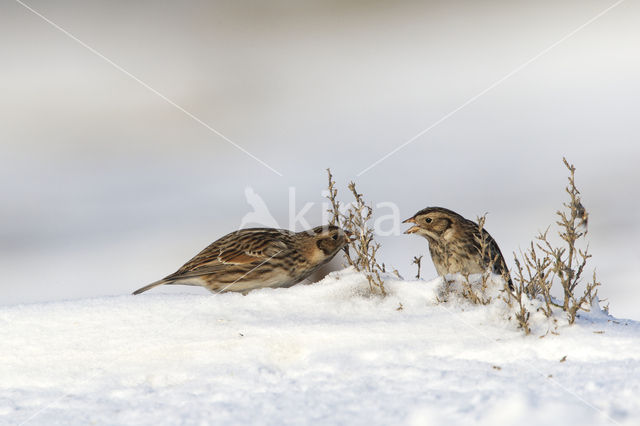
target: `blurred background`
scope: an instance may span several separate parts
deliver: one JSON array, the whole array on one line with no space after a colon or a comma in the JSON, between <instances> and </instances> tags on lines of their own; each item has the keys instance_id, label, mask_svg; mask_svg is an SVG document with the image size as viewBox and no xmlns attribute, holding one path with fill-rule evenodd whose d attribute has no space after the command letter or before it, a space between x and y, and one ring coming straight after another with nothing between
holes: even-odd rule
<instances>
[{"instance_id":1,"label":"blurred background","mask_svg":"<svg viewBox=\"0 0 640 426\"><path fill-rule=\"evenodd\" d=\"M370 203L396 202L403 220L427 205L446 206L471 219L488 211L487 227L513 266L511 252L526 248L533 237L555 221L554 213L565 199L563 155L577 166L577 182L590 215L588 236L595 266L603 285L600 291L615 316L640 319L639 244L640 121L640 2L623 2L502 82L399 151L358 177L360 172L611 6L613 1L378 2L374 1L195 1L186 2L32 1L28 5L279 172L279 176L20 4L9 0L0 5L0 182L2 197L0 212L0 301L2 305L124 294L172 272L210 242L239 227L243 217L253 210L244 195L247 187L260 196L280 226L289 226L289 188L295 188L296 206L315 203L304 218L313 225L321 222L325 169L331 166L344 200L349 201L346 184L353 179ZM408 277L415 275L412 256L428 252L425 239L403 235L383 237L381 259ZM422 278L434 278L436 270L426 261ZM176 287L156 291L175 292L207 290Z\"/></svg>"}]
</instances>

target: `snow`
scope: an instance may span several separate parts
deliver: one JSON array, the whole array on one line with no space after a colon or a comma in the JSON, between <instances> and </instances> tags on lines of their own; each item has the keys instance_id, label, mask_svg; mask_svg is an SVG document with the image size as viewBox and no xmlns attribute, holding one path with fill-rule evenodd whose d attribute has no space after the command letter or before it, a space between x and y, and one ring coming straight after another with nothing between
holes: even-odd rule
<instances>
[{"instance_id":1,"label":"snow","mask_svg":"<svg viewBox=\"0 0 640 426\"><path fill-rule=\"evenodd\" d=\"M479 307L454 298L439 303L442 280L414 281L387 280L388 297L371 296L365 279L351 270L335 272L316 284L254 291L246 296L230 293L216 295L151 292L140 296L123 296L0 307L0 424L301 424L475 424L486 425L607 424L640 425L640 322L616 319L601 312L582 314L573 327L533 314L533 335L525 336L514 321L509 321L507 307L500 301Z\"/></svg>"}]
</instances>

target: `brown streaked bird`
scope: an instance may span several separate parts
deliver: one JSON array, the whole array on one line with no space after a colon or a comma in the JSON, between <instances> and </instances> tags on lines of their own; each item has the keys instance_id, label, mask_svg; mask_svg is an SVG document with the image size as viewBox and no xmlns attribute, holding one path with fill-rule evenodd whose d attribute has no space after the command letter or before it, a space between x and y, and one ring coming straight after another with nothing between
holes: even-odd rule
<instances>
[{"instance_id":1,"label":"brown streaked bird","mask_svg":"<svg viewBox=\"0 0 640 426\"><path fill-rule=\"evenodd\" d=\"M439 207L427 207L403 222L415 224L404 233L409 234L417 234L427 239L432 260L439 275L443 276L456 273L469 274L483 273L490 267L493 259L493 273L506 276L510 287L514 288L505 261L496 242L485 229L481 229L486 242L485 256L481 257L480 234L477 224L448 209Z\"/></svg>"},{"instance_id":2,"label":"brown streaked bird","mask_svg":"<svg viewBox=\"0 0 640 426\"><path fill-rule=\"evenodd\" d=\"M296 233L286 230L270 228L255 228L245 229L230 233L209 245L174 273L133 292L136 295L155 287L168 284L202 286L214 292L225 292L229 291L246 293L255 289L269 287L290 287L306 278L320 267L328 262L343 248L349 243L350 239L345 231L335 226L320 226L313 229Z\"/></svg>"}]
</instances>

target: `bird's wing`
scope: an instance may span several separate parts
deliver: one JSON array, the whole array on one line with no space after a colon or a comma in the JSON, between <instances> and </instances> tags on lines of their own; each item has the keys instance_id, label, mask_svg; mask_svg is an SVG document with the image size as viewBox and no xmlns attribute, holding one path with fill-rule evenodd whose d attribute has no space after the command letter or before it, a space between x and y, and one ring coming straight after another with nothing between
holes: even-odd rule
<instances>
[{"instance_id":1,"label":"bird's wing","mask_svg":"<svg viewBox=\"0 0 640 426\"><path fill-rule=\"evenodd\" d=\"M504 266L504 260L496 241L486 232L486 239L487 245L484 262L489 265L493 265L494 272L501 273Z\"/></svg>"},{"instance_id":2,"label":"bird's wing","mask_svg":"<svg viewBox=\"0 0 640 426\"><path fill-rule=\"evenodd\" d=\"M183 277L210 274L223 271L228 267L234 265L240 266L244 265L249 266L262 264L283 251L290 250L291 245L288 241L289 235L276 230L264 229L249 229L230 234L218 240L203 250L170 277Z\"/></svg>"},{"instance_id":3,"label":"bird's wing","mask_svg":"<svg viewBox=\"0 0 640 426\"><path fill-rule=\"evenodd\" d=\"M485 238L487 243L487 248L485 254L485 258L483 259L486 265L492 265L493 272L500 275L506 275L508 279L509 284L512 285L511 280L509 276L509 271L506 262L496 241L491 237L487 231L483 230L485 234Z\"/></svg>"},{"instance_id":4,"label":"bird's wing","mask_svg":"<svg viewBox=\"0 0 640 426\"><path fill-rule=\"evenodd\" d=\"M281 252L287 250L287 245L281 241L275 240L273 241L234 245L230 247L225 247L220 249L217 259L220 263L227 264L242 264L266 261L270 258L275 256Z\"/></svg>"},{"instance_id":5,"label":"bird's wing","mask_svg":"<svg viewBox=\"0 0 640 426\"><path fill-rule=\"evenodd\" d=\"M290 239L290 235L277 230L263 229L246 230L246 232L231 239L225 244L220 244L218 251L218 260L224 264L233 263L251 263L257 261L263 261L275 256L291 247Z\"/></svg>"},{"instance_id":6,"label":"bird's wing","mask_svg":"<svg viewBox=\"0 0 640 426\"><path fill-rule=\"evenodd\" d=\"M499 274L501 274L506 271L508 272L504 259L497 243L485 228L482 229L482 233L481 235L478 229L478 224L472 221L465 219L464 226L468 233L473 236L474 245L479 254L482 254L481 241L483 237L486 245L484 255L482 261L485 267L492 266L493 272Z\"/></svg>"}]
</instances>

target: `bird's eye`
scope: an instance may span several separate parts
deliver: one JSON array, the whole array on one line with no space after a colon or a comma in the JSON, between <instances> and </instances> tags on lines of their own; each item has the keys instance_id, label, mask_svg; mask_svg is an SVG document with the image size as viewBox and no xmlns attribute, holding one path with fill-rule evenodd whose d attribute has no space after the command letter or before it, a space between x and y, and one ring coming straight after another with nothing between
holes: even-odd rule
<instances>
[{"instance_id":1,"label":"bird's eye","mask_svg":"<svg viewBox=\"0 0 640 426\"><path fill-rule=\"evenodd\" d=\"M430 223L432 222L432 218L426 218L425 221L426 223Z\"/></svg>"},{"instance_id":2,"label":"bird's eye","mask_svg":"<svg viewBox=\"0 0 640 426\"><path fill-rule=\"evenodd\" d=\"M337 240L338 236L337 234L333 234L331 238L334 240Z\"/></svg>"}]
</instances>

